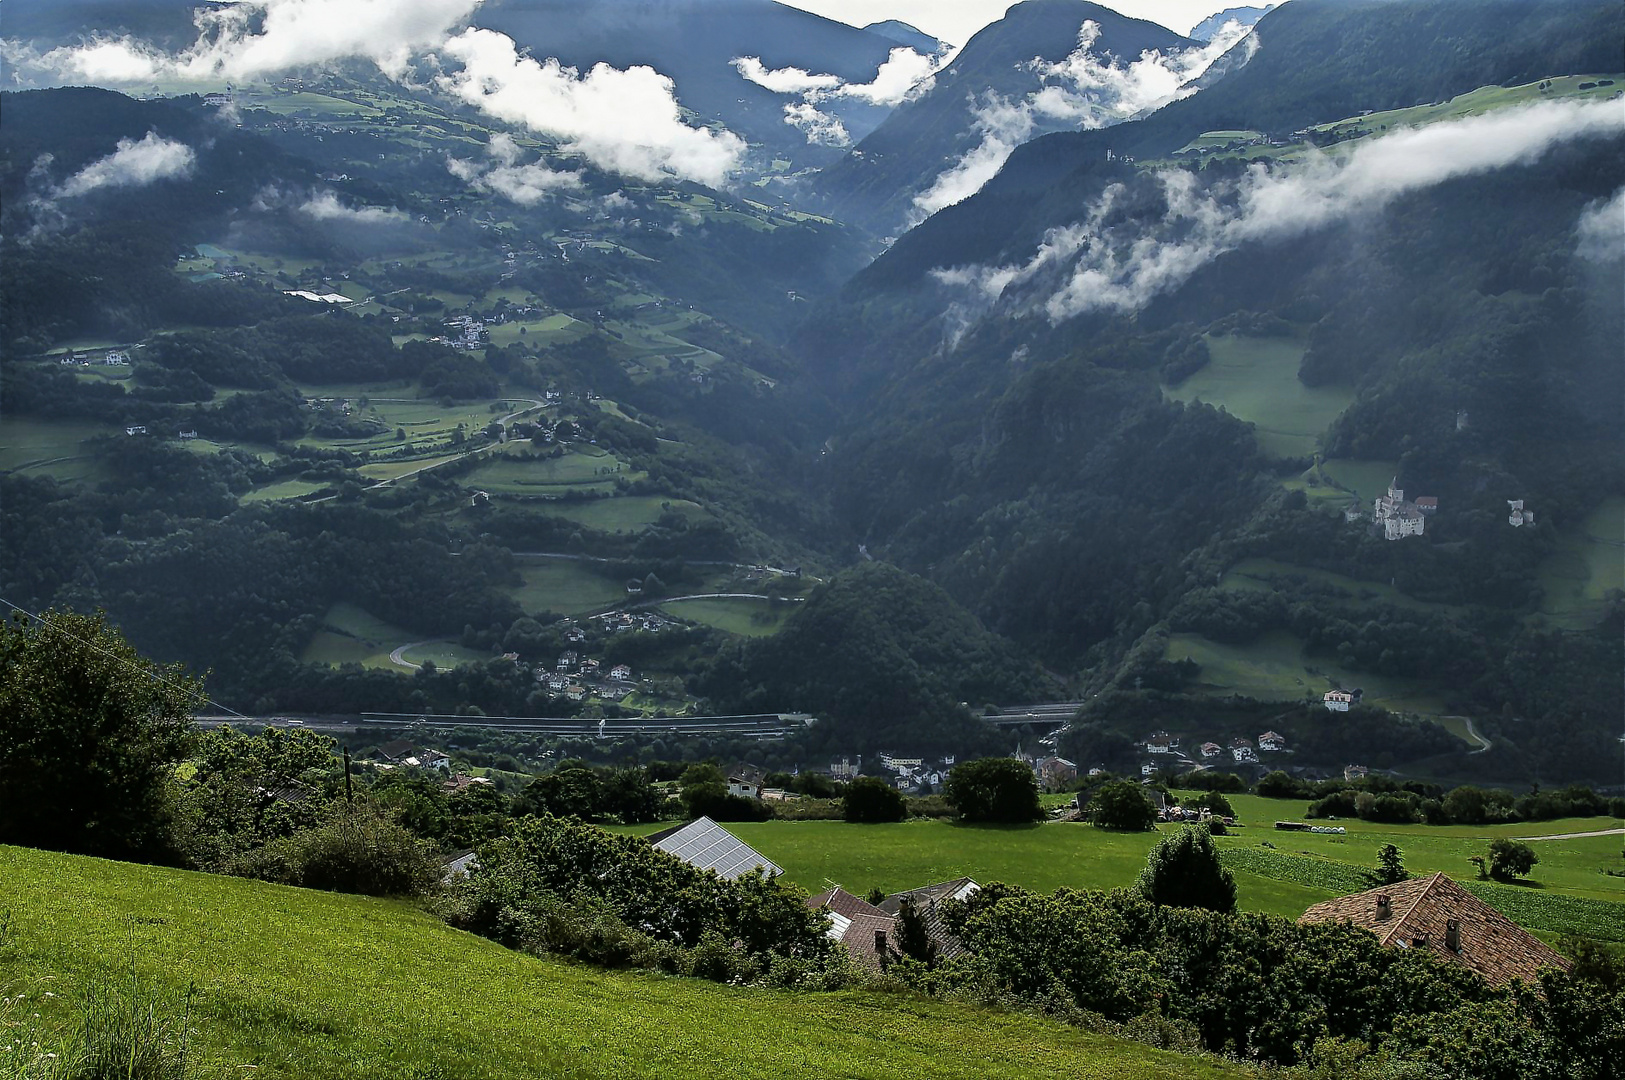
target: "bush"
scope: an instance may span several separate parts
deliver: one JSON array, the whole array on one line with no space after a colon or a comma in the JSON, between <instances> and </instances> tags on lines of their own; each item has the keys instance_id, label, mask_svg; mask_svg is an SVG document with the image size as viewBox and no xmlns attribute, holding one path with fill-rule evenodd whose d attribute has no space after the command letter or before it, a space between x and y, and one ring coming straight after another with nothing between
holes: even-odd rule
<instances>
[{"instance_id":1,"label":"bush","mask_svg":"<svg viewBox=\"0 0 1625 1080\"><path fill-rule=\"evenodd\" d=\"M323 824L277 840L240 858L230 868L230 872L280 883L338 892L378 896L426 896L442 878L442 867L429 846L382 809L366 803L353 808L336 806Z\"/></svg>"},{"instance_id":2,"label":"bush","mask_svg":"<svg viewBox=\"0 0 1625 1080\"><path fill-rule=\"evenodd\" d=\"M1186 800L1181 804L1187 808L1208 809L1213 815L1228 817L1234 817L1235 813L1232 806L1224 796L1215 789L1200 796Z\"/></svg>"},{"instance_id":3,"label":"bush","mask_svg":"<svg viewBox=\"0 0 1625 1080\"><path fill-rule=\"evenodd\" d=\"M1092 822L1096 827L1128 831L1151 831L1155 826L1156 810L1138 785L1131 781L1112 781L1102 786L1095 794L1090 804L1093 812Z\"/></svg>"},{"instance_id":4,"label":"bush","mask_svg":"<svg viewBox=\"0 0 1625 1080\"><path fill-rule=\"evenodd\" d=\"M1234 912L1236 900L1236 887L1232 874L1220 864L1210 831L1197 826L1185 826L1173 834L1163 838L1150 853L1146 868L1140 876L1137 889L1150 901L1161 906L1199 908L1221 912Z\"/></svg>"},{"instance_id":5,"label":"bush","mask_svg":"<svg viewBox=\"0 0 1625 1080\"><path fill-rule=\"evenodd\" d=\"M1036 776L1028 766L1013 758L989 758L962 763L951 769L944 793L947 801L955 806L963 820L974 822L1018 823L1030 822L1043 817Z\"/></svg>"},{"instance_id":6,"label":"bush","mask_svg":"<svg viewBox=\"0 0 1625 1080\"><path fill-rule=\"evenodd\" d=\"M681 798L685 814L690 818L707 817L719 822L764 821L773 818L773 810L763 801L730 794L722 783L708 781L684 787Z\"/></svg>"},{"instance_id":7,"label":"bush","mask_svg":"<svg viewBox=\"0 0 1625 1080\"><path fill-rule=\"evenodd\" d=\"M1288 799L1309 797L1309 790L1304 785L1283 771L1275 770L1262 777L1255 788L1255 793L1266 798Z\"/></svg>"},{"instance_id":8,"label":"bush","mask_svg":"<svg viewBox=\"0 0 1625 1080\"><path fill-rule=\"evenodd\" d=\"M1517 877L1528 876L1539 860L1533 849L1527 844L1512 839L1502 838L1492 842L1489 848L1489 875L1497 881L1510 882Z\"/></svg>"},{"instance_id":9,"label":"bush","mask_svg":"<svg viewBox=\"0 0 1625 1080\"><path fill-rule=\"evenodd\" d=\"M907 815L906 798L894 787L879 778L860 776L847 785L843 801L845 821L857 823L881 823L902 821Z\"/></svg>"}]
</instances>

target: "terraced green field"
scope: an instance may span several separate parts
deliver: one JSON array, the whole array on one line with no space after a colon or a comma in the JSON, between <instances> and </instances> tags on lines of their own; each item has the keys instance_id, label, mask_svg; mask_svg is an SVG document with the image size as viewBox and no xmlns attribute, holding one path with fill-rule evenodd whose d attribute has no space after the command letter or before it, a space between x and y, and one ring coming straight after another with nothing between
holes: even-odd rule
<instances>
[{"instance_id":1,"label":"terraced green field","mask_svg":"<svg viewBox=\"0 0 1625 1080\"><path fill-rule=\"evenodd\" d=\"M1212 361L1175 388L1163 388L1168 398L1185 402L1200 401L1222 408L1238 418L1253 424L1261 449L1281 457L1308 456L1316 450L1327 427L1354 400L1353 388L1329 386L1309 388L1296 377L1306 344L1302 338L1256 338L1239 336L1207 337Z\"/></svg>"},{"instance_id":2,"label":"terraced green field","mask_svg":"<svg viewBox=\"0 0 1625 1080\"><path fill-rule=\"evenodd\" d=\"M517 320L489 327L489 337L492 345L504 347L521 341L533 345L555 345L577 340L591 332L590 326L561 313L533 320Z\"/></svg>"},{"instance_id":3,"label":"terraced green field","mask_svg":"<svg viewBox=\"0 0 1625 1080\"><path fill-rule=\"evenodd\" d=\"M493 495L555 496L571 491L608 493L613 490L615 476L636 480L644 474L625 469L625 464L608 452L589 446L573 446L563 456L555 458L524 458L511 454L494 454L463 479L467 487L484 490Z\"/></svg>"},{"instance_id":4,"label":"terraced green field","mask_svg":"<svg viewBox=\"0 0 1625 1080\"><path fill-rule=\"evenodd\" d=\"M849 1076L880 1080L1070 1077L1079 1080L1191 1080L1248 1075L1238 1066L1166 1053L1027 1016L861 990L832 993L788 993L597 969L529 957L459 931L409 904L268 885L264 883L13 848L0 848L0 911L11 911L15 933L0 955L0 990L24 993L46 1028L67 1022L81 988L132 972L171 1006L196 986L190 1018L198 1076L250 1075L273 1080L505 1079L517 1077L660 1078Z\"/></svg>"},{"instance_id":5,"label":"terraced green field","mask_svg":"<svg viewBox=\"0 0 1625 1080\"><path fill-rule=\"evenodd\" d=\"M100 474L93 449L87 444L90 439L123 433L107 425L87 422L8 416L0 424L0 472L15 472L30 476L50 476L60 481L74 481L97 478Z\"/></svg>"}]
</instances>

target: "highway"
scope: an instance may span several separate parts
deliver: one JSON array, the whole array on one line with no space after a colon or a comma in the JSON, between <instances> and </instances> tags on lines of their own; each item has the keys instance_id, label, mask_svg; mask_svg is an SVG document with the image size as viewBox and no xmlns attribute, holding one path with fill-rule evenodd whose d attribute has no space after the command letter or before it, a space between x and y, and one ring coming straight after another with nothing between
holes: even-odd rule
<instances>
[{"instance_id":1,"label":"highway","mask_svg":"<svg viewBox=\"0 0 1625 1080\"><path fill-rule=\"evenodd\" d=\"M816 722L816 718L803 714L769 714L599 720L575 718L522 717L475 717L455 715L365 712L348 716L324 716L296 713L249 717L194 716L194 724L200 727L239 726L300 727L334 734L352 731L360 727L442 731L457 728L511 731L521 733L602 738L614 738L637 735L684 736L717 735L762 739L783 738Z\"/></svg>"}]
</instances>

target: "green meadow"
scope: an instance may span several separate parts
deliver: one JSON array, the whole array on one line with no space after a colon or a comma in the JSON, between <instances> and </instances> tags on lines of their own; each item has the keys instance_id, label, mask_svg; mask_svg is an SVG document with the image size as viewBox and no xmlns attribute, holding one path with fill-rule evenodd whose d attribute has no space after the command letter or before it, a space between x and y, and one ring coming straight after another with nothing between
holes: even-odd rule
<instances>
[{"instance_id":1,"label":"green meadow","mask_svg":"<svg viewBox=\"0 0 1625 1080\"><path fill-rule=\"evenodd\" d=\"M1212 360L1177 387L1164 388L1169 398L1185 402L1201 401L1222 408L1242 420L1253 424L1260 448L1280 457L1307 456L1315 452L1327 427L1353 401L1354 391L1346 387L1306 387L1298 378L1298 369L1307 344L1301 337L1259 338L1236 335L1206 338Z\"/></svg>"},{"instance_id":2,"label":"green meadow","mask_svg":"<svg viewBox=\"0 0 1625 1080\"><path fill-rule=\"evenodd\" d=\"M555 496L569 492L612 492L616 476L632 480L640 478L645 474L625 469L625 464L612 454L592 446L574 446L559 457L530 458L508 453L494 454L465 477L465 485L499 495Z\"/></svg>"},{"instance_id":3,"label":"green meadow","mask_svg":"<svg viewBox=\"0 0 1625 1080\"><path fill-rule=\"evenodd\" d=\"M1325 656L1306 657L1304 641L1289 631L1273 630L1244 645L1215 642L1195 633L1170 633L1164 654L1169 661L1189 659L1201 666L1198 682L1203 691L1221 695L1238 694L1263 700L1301 700L1310 694L1319 695L1337 684L1347 687L1363 687L1368 701L1396 711L1432 714L1448 712L1443 700L1434 695L1420 681L1351 672L1338 666L1335 661Z\"/></svg>"},{"instance_id":4,"label":"green meadow","mask_svg":"<svg viewBox=\"0 0 1625 1080\"><path fill-rule=\"evenodd\" d=\"M563 615L579 615L604 609L626 599L625 583L596 572L581 561L561 558L527 558L520 560L519 571L523 583L512 590L512 594L525 612L532 614L547 612Z\"/></svg>"},{"instance_id":5,"label":"green meadow","mask_svg":"<svg viewBox=\"0 0 1625 1080\"><path fill-rule=\"evenodd\" d=\"M1304 820L1305 802L1229 795L1241 823L1231 835L1215 838L1222 856L1237 878L1240 908L1293 918L1318 901L1365 888L1363 872L1376 866L1378 848L1391 842L1400 848L1407 868L1413 875L1442 871L1464 883L1528 928L1551 937L1570 931L1625 941L1625 879L1604 871L1625 871L1621 834L1531 841L1541 860L1529 882L1512 885L1476 881L1476 869L1469 861L1498 836L1533 837L1618 828L1617 818L1574 819L1519 825L1467 826L1406 826L1339 820L1347 835L1276 831L1275 820ZM924 819L888 825L852 825L838 821L733 823L727 829L784 869L788 880L813 892L838 884L862 896L876 886L887 893L967 875L981 882L1001 881L1046 893L1058 888L1110 889L1133 884L1158 838L1179 826L1162 825L1157 833L1116 833L1080 823L1049 822L1025 826L980 826ZM624 831L650 832L658 825Z\"/></svg>"},{"instance_id":6,"label":"green meadow","mask_svg":"<svg viewBox=\"0 0 1625 1080\"><path fill-rule=\"evenodd\" d=\"M1613 497L1603 501L1578 527L1571 525L1558 528L1558 548L1539 568L1538 579L1544 591L1540 611L1558 625L1570 629L1586 629L1595 625L1604 615L1608 593L1625 589L1625 498Z\"/></svg>"},{"instance_id":7,"label":"green meadow","mask_svg":"<svg viewBox=\"0 0 1625 1080\"><path fill-rule=\"evenodd\" d=\"M686 500L662 496L620 496L611 498L556 503L546 509L550 515L565 518L591 528L609 532L637 532L651 526L667 511L677 512L692 521L706 517L706 512L699 504Z\"/></svg>"},{"instance_id":8,"label":"green meadow","mask_svg":"<svg viewBox=\"0 0 1625 1080\"><path fill-rule=\"evenodd\" d=\"M734 634L745 636L764 636L776 633L794 610L794 604L767 600L735 597L719 597L684 600L662 604L661 609L673 617L698 623Z\"/></svg>"},{"instance_id":9,"label":"green meadow","mask_svg":"<svg viewBox=\"0 0 1625 1080\"><path fill-rule=\"evenodd\" d=\"M14 472L31 476L49 476L60 481L76 481L98 477L96 453L90 444L93 439L123 433L107 425L86 421L69 421L7 415L0 424L0 472Z\"/></svg>"},{"instance_id":10,"label":"green meadow","mask_svg":"<svg viewBox=\"0 0 1625 1080\"><path fill-rule=\"evenodd\" d=\"M354 663L367 667L402 670L390 661L391 650L416 640L412 632L378 618L350 603L337 603L325 614L322 625L301 654L301 662L331 666Z\"/></svg>"},{"instance_id":11,"label":"green meadow","mask_svg":"<svg viewBox=\"0 0 1625 1080\"><path fill-rule=\"evenodd\" d=\"M202 1075L321 1080L396 1080L451 1076L472 1080L520 1077L623 1078L749 1077L982 1078L1074 1077L1078 1080L1190 1080L1249 1075L1239 1066L1167 1053L1025 1015L863 990L790 993L599 969L532 957L457 931L411 904L290 888L230 878L0 846L0 911L10 911L12 928L0 953L0 988L25 994L41 1025L66 1024L80 988L134 975L172 1004L196 987L189 1018Z\"/></svg>"}]
</instances>

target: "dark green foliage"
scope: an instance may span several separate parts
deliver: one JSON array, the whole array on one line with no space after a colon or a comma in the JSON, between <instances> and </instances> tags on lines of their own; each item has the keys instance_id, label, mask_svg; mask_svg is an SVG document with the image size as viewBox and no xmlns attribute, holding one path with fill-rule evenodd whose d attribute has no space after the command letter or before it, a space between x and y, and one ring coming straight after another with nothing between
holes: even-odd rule
<instances>
[{"instance_id":1,"label":"dark green foliage","mask_svg":"<svg viewBox=\"0 0 1625 1080\"><path fill-rule=\"evenodd\" d=\"M960 703L1042 698L1043 678L939 588L924 579L880 563L864 563L838 574L800 605L778 633L722 652L700 689L727 711L746 712L795 708L822 718L813 734L842 749L876 750L899 744L951 751L992 741L991 732Z\"/></svg>"},{"instance_id":2,"label":"dark green foliage","mask_svg":"<svg viewBox=\"0 0 1625 1080\"><path fill-rule=\"evenodd\" d=\"M1229 801L1217 790L1211 790L1199 796L1186 799L1181 804L1186 808L1208 809L1214 815L1222 817L1235 817L1235 812Z\"/></svg>"},{"instance_id":3,"label":"dark green foliage","mask_svg":"<svg viewBox=\"0 0 1625 1080\"><path fill-rule=\"evenodd\" d=\"M766 821L773 817L773 809L761 800L729 793L726 784L718 782L705 782L685 786L680 796L685 814L692 818L704 816L717 821Z\"/></svg>"},{"instance_id":4,"label":"dark green foliage","mask_svg":"<svg viewBox=\"0 0 1625 1080\"><path fill-rule=\"evenodd\" d=\"M1154 829L1156 811L1138 783L1126 780L1110 781L1097 790L1090 803L1092 823L1099 828L1141 832Z\"/></svg>"},{"instance_id":5,"label":"dark green foliage","mask_svg":"<svg viewBox=\"0 0 1625 1080\"><path fill-rule=\"evenodd\" d=\"M803 894L755 874L728 882L657 850L640 838L613 835L584 824L542 816L519 821L507 836L480 849L480 865L463 888L463 904L457 923L512 947L577 952L591 942L578 937L582 912L598 911L623 945L619 962L631 963L640 949L645 963L659 963L637 939L687 950L702 948L713 935L726 955L730 942L758 969L776 956L818 959L829 956L832 944L823 933L828 917L807 907ZM703 977L731 978L738 970L727 964L694 971ZM567 939L576 942L573 950L555 948ZM614 957L600 953L591 958L605 963Z\"/></svg>"},{"instance_id":6,"label":"dark green foliage","mask_svg":"<svg viewBox=\"0 0 1625 1080\"><path fill-rule=\"evenodd\" d=\"M180 780L177 807L179 846L193 866L215 870L243 853L317 823L334 790L326 783L335 773L334 739L309 731L270 727L251 737L223 727L203 733L190 759L190 777Z\"/></svg>"},{"instance_id":7,"label":"dark green foliage","mask_svg":"<svg viewBox=\"0 0 1625 1080\"><path fill-rule=\"evenodd\" d=\"M172 853L172 770L193 745L191 717L204 703L202 685L178 665L160 666L140 655L104 617L48 610L40 623L19 614L0 623L0 842L118 858L166 858Z\"/></svg>"},{"instance_id":8,"label":"dark green foliage","mask_svg":"<svg viewBox=\"0 0 1625 1080\"><path fill-rule=\"evenodd\" d=\"M1247 783L1239 775L1213 770L1200 770L1181 774L1176 779L1175 786L1180 788L1214 792L1241 794L1247 792Z\"/></svg>"},{"instance_id":9,"label":"dark green foliage","mask_svg":"<svg viewBox=\"0 0 1625 1080\"><path fill-rule=\"evenodd\" d=\"M907 799L893 786L881 778L861 776L846 785L842 798L844 807L844 817L848 822L871 823L894 822L903 820L908 814Z\"/></svg>"},{"instance_id":10,"label":"dark green foliage","mask_svg":"<svg viewBox=\"0 0 1625 1080\"><path fill-rule=\"evenodd\" d=\"M320 824L276 840L239 858L227 867L229 872L302 887L377 896L424 896L440 881L442 869L432 847L382 806L362 800L353 806L334 803Z\"/></svg>"},{"instance_id":11,"label":"dark green foliage","mask_svg":"<svg viewBox=\"0 0 1625 1080\"><path fill-rule=\"evenodd\" d=\"M1394 844L1385 844L1379 849L1377 869L1369 875L1372 884L1376 886L1396 884L1409 879L1410 875L1403 866L1400 850Z\"/></svg>"},{"instance_id":12,"label":"dark green foliage","mask_svg":"<svg viewBox=\"0 0 1625 1080\"><path fill-rule=\"evenodd\" d=\"M1281 770L1273 770L1260 779L1254 789L1255 793L1266 798L1285 799L1294 799L1307 797L1311 789Z\"/></svg>"},{"instance_id":13,"label":"dark green foliage","mask_svg":"<svg viewBox=\"0 0 1625 1080\"><path fill-rule=\"evenodd\" d=\"M1147 866L1138 880L1139 891L1151 902L1160 905L1228 912L1235 911L1236 886L1231 872L1221 865L1210 832L1198 826L1187 825L1159 841L1149 854Z\"/></svg>"},{"instance_id":14,"label":"dark green foliage","mask_svg":"<svg viewBox=\"0 0 1625 1080\"><path fill-rule=\"evenodd\" d=\"M943 795L958 811L963 821L990 823L1025 823L1043 818L1036 778L1031 768L1014 758L987 758L957 764L950 770Z\"/></svg>"},{"instance_id":15,"label":"dark green foliage","mask_svg":"<svg viewBox=\"0 0 1625 1080\"><path fill-rule=\"evenodd\" d=\"M1510 882L1516 878L1528 876L1540 860L1529 844L1507 838L1499 838L1491 842L1489 849L1489 875L1497 881Z\"/></svg>"}]
</instances>

